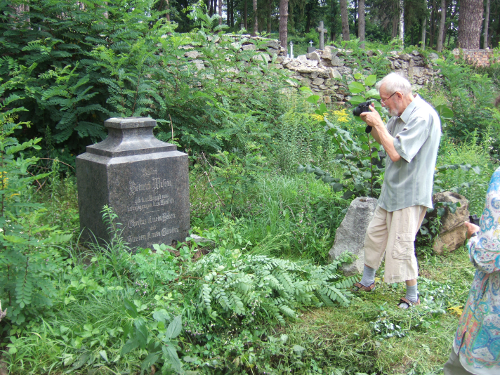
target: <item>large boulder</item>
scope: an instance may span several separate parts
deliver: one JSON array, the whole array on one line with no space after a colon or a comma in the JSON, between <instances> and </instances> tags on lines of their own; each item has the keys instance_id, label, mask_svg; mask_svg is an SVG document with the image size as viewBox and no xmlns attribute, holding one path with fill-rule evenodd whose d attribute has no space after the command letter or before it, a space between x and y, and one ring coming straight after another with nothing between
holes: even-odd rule
<instances>
[{"instance_id":1,"label":"large boulder","mask_svg":"<svg viewBox=\"0 0 500 375\"><path fill-rule=\"evenodd\" d=\"M435 253L442 254L445 250L449 251L453 251L461 247L465 243L466 237L466 228L464 222L469 220L469 201L463 196L454 192L447 191L438 193L433 196L433 203L436 208L439 202L459 203L459 206L453 214L447 207L444 214L440 219L441 226L440 229L439 236L434 240L433 249ZM428 214L428 220L432 221L437 215L437 209Z\"/></svg>"},{"instance_id":2,"label":"large boulder","mask_svg":"<svg viewBox=\"0 0 500 375\"><path fill-rule=\"evenodd\" d=\"M363 249L365 234L368 226L372 218L377 205L377 199L373 198L361 197L352 201L342 222L336 232L334 245L329 253L330 260L334 260L346 251L356 256L358 258L352 263L343 267L343 271L346 276L357 274L362 272L364 267L364 254Z\"/></svg>"}]
</instances>

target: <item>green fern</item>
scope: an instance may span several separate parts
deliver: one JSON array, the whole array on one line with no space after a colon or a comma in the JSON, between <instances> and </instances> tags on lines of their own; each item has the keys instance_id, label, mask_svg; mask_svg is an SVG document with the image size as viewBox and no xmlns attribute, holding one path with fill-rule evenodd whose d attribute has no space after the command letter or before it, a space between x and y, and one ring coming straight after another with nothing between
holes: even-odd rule
<instances>
[{"instance_id":1,"label":"green fern","mask_svg":"<svg viewBox=\"0 0 500 375\"><path fill-rule=\"evenodd\" d=\"M248 255L240 256L228 263L223 251L217 249L196 263L191 271L194 276L202 281L197 286L199 290L198 311L206 313L213 318L220 316L235 316L248 317L251 313L264 318L271 317L283 325L286 318L296 319L298 315L297 310L304 307L325 305L332 306L337 303L343 306L347 306L352 295L348 290L356 281L355 277L346 278L337 272L338 268L342 263L350 260L347 256L326 266L318 266L305 262L296 262L259 255Z\"/></svg>"}]
</instances>

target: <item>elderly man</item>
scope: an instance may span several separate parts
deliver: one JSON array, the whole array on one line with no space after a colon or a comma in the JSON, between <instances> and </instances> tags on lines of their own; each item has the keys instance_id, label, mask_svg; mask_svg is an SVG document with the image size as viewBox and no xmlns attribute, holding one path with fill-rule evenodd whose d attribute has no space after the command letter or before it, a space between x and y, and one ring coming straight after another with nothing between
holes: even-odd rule
<instances>
[{"instance_id":1,"label":"elderly man","mask_svg":"<svg viewBox=\"0 0 500 375\"><path fill-rule=\"evenodd\" d=\"M427 207L432 207L432 198L433 176L441 134L440 119L435 110L419 96L412 94L411 84L404 77L392 72L377 83L382 106L387 108L391 117L386 126L372 105L369 112L362 113L361 117L372 129L371 133L377 142L383 146L387 154L384 181L376 210L367 230L364 245L365 263L362 280L354 285L354 290L370 292L375 289L375 273L385 256L385 266L384 281L390 283L406 281L406 294L399 302L398 307L406 308L420 303L417 286L418 267L414 249L414 240L425 215Z\"/></svg>"}]
</instances>

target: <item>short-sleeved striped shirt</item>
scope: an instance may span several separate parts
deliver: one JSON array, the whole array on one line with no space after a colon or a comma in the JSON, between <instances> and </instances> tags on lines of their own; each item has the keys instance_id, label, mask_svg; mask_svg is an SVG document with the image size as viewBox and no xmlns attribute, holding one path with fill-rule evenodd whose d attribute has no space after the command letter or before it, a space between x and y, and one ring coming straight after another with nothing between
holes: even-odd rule
<instances>
[{"instance_id":1,"label":"short-sleeved striped shirt","mask_svg":"<svg viewBox=\"0 0 500 375\"><path fill-rule=\"evenodd\" d=\"M438 114L427 102L417 95L404 111L400 117L395 116L390 119L386 125L389 133L394 137L394 146L401 158L396 163L386 157L386 164L384 180L378 203L383 209L390 212L416 205L420 205L432 208L432 199L433 179L441 133L441 126Z\"/></svg>"}]
</instances>

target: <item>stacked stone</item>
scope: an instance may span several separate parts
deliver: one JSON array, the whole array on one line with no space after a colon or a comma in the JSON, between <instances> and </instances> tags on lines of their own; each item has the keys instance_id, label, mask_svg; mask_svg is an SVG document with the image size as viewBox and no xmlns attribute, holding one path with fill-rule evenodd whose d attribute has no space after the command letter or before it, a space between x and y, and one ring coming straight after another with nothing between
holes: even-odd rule
<instances>
[{"instance_id":1,"label":"stacked stone","mask_svg":"<svg viewBox=\"0 0 500 375\"><path fill-rule=\"evenodd\" d=\"M493 50L487 49L471 49L465 50L457 48L453 50L453 54L456 59L461 57L470 64L472 65L484 67L485 66L490 66L491 61L494 56ZM499 58L496 62L500 62Z\"/></svg>"}]
</instances>

